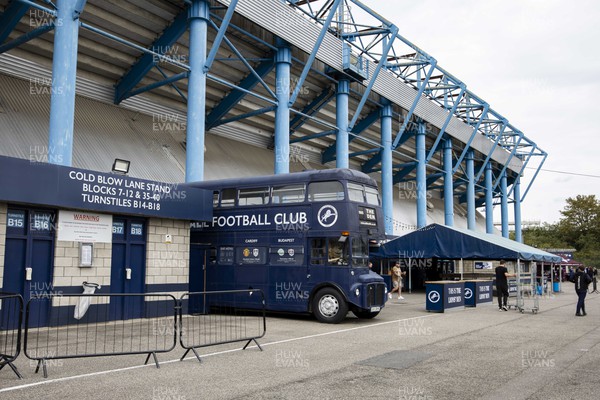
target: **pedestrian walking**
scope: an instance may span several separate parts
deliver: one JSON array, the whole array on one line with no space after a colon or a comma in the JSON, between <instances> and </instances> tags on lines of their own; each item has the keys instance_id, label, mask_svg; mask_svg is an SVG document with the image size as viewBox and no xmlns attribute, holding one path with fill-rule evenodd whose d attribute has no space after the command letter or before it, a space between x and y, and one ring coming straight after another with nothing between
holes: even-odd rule
<instances>
[{"instance_id":1,"label":"pedestrian walking","mask_svg":"<svg viewBox=\"0 0 600 400\"><path fill-rule=\"evenodd\" d=\"M574 278L575 288L578 298L577 306L576 311L576 316L583 316L587 315L585 308L585 298L587 294L588 287L592 280L589 275L585 271L584 267L580 266L576 273Z\"/></svg>"},{"instance_id":2,"label":"pedestrian walking","mask_svg":"<svg viewBox=\"0 0 600 400\"><path fill-rule=\"evenodd\" d=\"M405 299L401 295L402 280L402 276L407 273L401 271L400 265L397 261L391 271L392 289L388 294L388 298L392 300L393 293L398 291L398 299L401 300Z\"/></svg>"}]
</instances>

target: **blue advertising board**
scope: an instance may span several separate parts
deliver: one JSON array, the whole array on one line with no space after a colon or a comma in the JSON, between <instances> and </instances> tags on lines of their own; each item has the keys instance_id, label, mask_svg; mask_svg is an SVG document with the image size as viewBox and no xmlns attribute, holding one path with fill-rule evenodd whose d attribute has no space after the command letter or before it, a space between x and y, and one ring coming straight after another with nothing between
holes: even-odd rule
<instances>
[{"instance_id":1,"label":"blue advertising board","mask_svg":"<svg viewBox=\"0 0 600 400\"><path fill-rule=\"evenodd\" d=\"M493 288L492 281L478 281L476 287L476 304L491 303L493 302Z\"/></svg>"},{"instance_id":2,"label":"blue advertising board","mask_svg":"<svg viewBox=\"0 0 600 400\"><path fill-rule=\"evenodd\" d=\"M198 221L207 221L212 219L212 191L191 187L184 184L159 182L134 178L123 175L93 171L50 164L9 157L0 156L0 201L96 211L103 212Z\"/></svg>"},{"instance_id":3,"label":"blue advertising board","mask_svg":"<svg viewBox=\"0 0 600 400\"><path fill-rule=\"evenodd\" d=\"M516 280L514 279L510 279L508 280L509 292L509 297L517 297L518 287Z\"/></svg>"},{"instance_id":4,"label":"blue advertising board","mask_svg":"<svg viewBox=\"0 0 600 400\"><path fill-rule=\"evenodd\" d=\"M460 308L464 308L465 302L465 289L464 282L460 281L433 281L429 282L426 282L426 311L443 312L447 309Z\"/></svg>"},{"instance_id":5,"label":"blue advertising board","mask_svg":"<svg viewBox=\"0 0 600 400\"><path fill-rule=\"evenodd\" d=\"M475 307L476 305L476 282L472 281L465 281L464 294L464 303L466 307Z\"/></svg>"},{"instance_id":6,"label":"blue advertising board","mask_svg":"<svg viewBox=\"0 0 600 400\"><path fill-rule=\"evenodd\" d=\"M492 281L477 281L474 280L470 281L465 281L464 294L464 305L468 307L474 307L479 304L486 303L491 303L493 299Z\"/></svg>"}]
</instances>

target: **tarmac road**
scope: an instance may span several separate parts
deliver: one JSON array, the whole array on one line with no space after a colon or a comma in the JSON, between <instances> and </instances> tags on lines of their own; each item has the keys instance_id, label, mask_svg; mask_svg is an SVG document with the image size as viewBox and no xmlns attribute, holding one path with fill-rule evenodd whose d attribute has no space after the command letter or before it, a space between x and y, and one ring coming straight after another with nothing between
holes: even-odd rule
<instances>
[{"instance_id":1,"label":"tarmac road","mask_svg":"<svg viewBox=\"0 0 600 400\"><path fill-rule=\"evenodd\" d=\"M576 298L572 285L566 283L562 294L540 300L540 313L499 312L495 304L439 314L425 312L425 293L405 294L406 300L389 302L379 316L372 320L359 320L350 316L339 325L321 324L312 319L268 316L266 336L260 340L262 352L253 346L242 352L242 343L203 348L201 353L203 361L200 365L193 355L180 363L181 348L160 356L161 367L142 366L146 356L131 356L49 361L49 378L34 374L35 364L21 355L16 364L25 378L18 381L7 366L0 373L0 399L132 399L155 400L230 399L428 399L595 399L600 391L600 294L587 295L587 317L574 317Z\"/></svg>"}]
</instances>

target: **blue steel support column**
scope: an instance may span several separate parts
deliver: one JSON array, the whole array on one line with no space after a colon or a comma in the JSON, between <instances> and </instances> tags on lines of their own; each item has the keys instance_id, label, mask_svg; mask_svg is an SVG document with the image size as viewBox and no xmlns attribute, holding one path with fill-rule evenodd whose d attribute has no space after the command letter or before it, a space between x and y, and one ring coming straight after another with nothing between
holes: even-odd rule
<instances>
[{"instance_id":1,"label":"blue steel support column","mask_svg":"<svg viewBox=\"0 0 600 400\"><path fill-rule=\"evenodd\" d=\"M206 86L207 75L204 70L207 54L207 32L209 12L209 3L205 0L192 0L189 10L189 63L190 69L188 83L186 150L186 182L202 181L204 177L204 154L205 132Z\"/></svg>"},{"instance_id":2,"label":"blue steel support column","mask_svg":"<svg viewBox=\"0 0 600 400\"><path fill-rule=\"evenodd\" d=\"M501 216L502 236L508 239L509 235L508 212L508 200L507 177L505 171L501 177L501 196L502 194L501 201Z\"/></svg>"},{"instance_id":3,"label":"blue steel support column","mask_svg":"<svg viewBox=\"0 0 600 400\"><path fill-rule=\"evenodd\" d=\"M72 166L72 155L74 120L77 59L79 22L75 11L78 0L57 0L57 22L55 27L50 108L48 162L66 166Z\"/></svg>"},{"instance_id":4,"label":"blue steel support column","mask_svg":"<svg viewBox=\"0 0 600 400\"><path fill-rule=\"evenodd\" d=\"M444 142L443 164L444 170L444 199L445 221L445 225L452 227L454 224L454 209L453 176L452 169L453 171L452 156L452 142L450 138L446 138Z\"/></svg>"},{"instance_id":5,"label":"blue steel support column","mask_svg":"<svg viewBox=\"0 0 600 400\"><path fill-rule=\"evenodd\" d=\"M521 207L520 184L520 176L515 180L513 188L514 192L513 191L514 203L514 215L515 237L515 241L522 243L523 241L522 235L521 216Z\"/></svg>"},{"instance_id":6,"label":"blue steel support column","mask_svg":"<svg viewBox=\"0 0 600 400\"><path fill-rule=\"evenodd\" d=\"M417 227L420 228L427 226L426 209L427 204L426 195L427 195L426 191L427 187L426 180L426 150L425 146L426 126L424 121L420 121L418 125L418 131L416 135L416 150L417 166L416 170L417 198Z\"/></svg>"},{"instance_id":7,"label":"blue steel support column","mask_svg":"<svg viewBox=\"0 0 600 400\"><path fill-rule=\"evenodd\" d=\"M277 43L278 49L275 56L276 72L276 92L278 103L275 116L275 132L274 137L275 159L274 174L280 174L289 173L290 119L290 108L289 104L290 94L290 73L292 56L290 46L284 41L278 38Z\"/></svg>"},{"instance_id":8,"label":"blue steel support column","mask_svg":"<svg viewBox=\"0 0 600 400\"><path fill-rule=\"evenodd\" d=\"M485 203L486 225L486 233L490 234L494 233L494 225L493 218L494 220L493 211L493 183L492 166L491 162L488 162L485 167Z\"/></svg>"},{"instance_id":9,"label":"blue steel support column","mask_svg":"<svg viewBox=\"0 0 600 400\"><path fill-rule=\"evenodd\" d=\"M475 184L474 179L475 175L474 170L474 154L472 150L469 150L467 154L466 167L466 172L468 180L466 198L467 196L467 228L471 230L476 230L475 205Z\"/></svg>"},{"instance_id":10,"label":"blue steel support column","mask_svg":"<svg viewBox=\"0 0 600 400\"><path fill-rule=\"evenodd\" d=\"M389 235L393 234L393 175L392 152L392 120L393 112L391 103L386 99L382 99L383 108L381 114L381 143L382 147L381 152L382 156L381 161L382 197L382 203L385 227L385 233Z\"/></svg>"},{"instance_id":11,"label":"blue steel support column","mask_svg":"<svg viewBox=\"0 0 600 400\"><path fill-rule=\"evenodd\" d=\"M349 135L348 131L349 121L349 113L348 109L349 105L349 100L350 82L346 79L340 79L337 85L336 110L336 122L338 130L336 142L336 168L349 168Z\"/></svg>"}]
</instances>

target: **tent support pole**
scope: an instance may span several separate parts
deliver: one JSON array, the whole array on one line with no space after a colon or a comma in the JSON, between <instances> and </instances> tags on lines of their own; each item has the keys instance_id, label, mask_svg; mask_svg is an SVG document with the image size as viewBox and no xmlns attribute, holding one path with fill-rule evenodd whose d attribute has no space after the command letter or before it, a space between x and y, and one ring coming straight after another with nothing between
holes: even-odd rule
<instances>
[{"instance_id":1,"label":"tent support pole","mask_svg":"<svg viewBox=\"0 0 600 400\"><path fill-rule=\"evenodd\" d=\"M517 295L517 308L522 307L522 290L523 288L521 284L521 276L520 259L517 259L516 272ZM532 290L536 290L536 291L531 293L537 293L537 288L536 287ZM534 281L534 279L532 279L532 284Z\"/></svg>"},{"instance_id":2,"label":"tent support pole","mask_svg":"<svg viewBox=\"0 0 600 400\"><path fill-rule=\"evenodd\" d=\"M409 294L412 293L412 273L411 275L412 267L411 259L409 256L408 260L409 264L409 268L408 285L408 290Z\"/></svg>"},{"instance_id":3,"label":"tent support pole","mask_svg":"<svg viewBox=\"0 0 600 400\"><path fill-rule=\"evenodd\" d=\"M553 293L554 293L554 263L550 263L550 284L552 288L552 292L551 293L548 289L548 294Z\"/></svg>"},{"instance_id":4,"label":"tent support pole","mask_svg":"<svg viewBox=\"0 0 600 400\"><path fill-rule=\"evenodd\" d=\"M562 265L561 267L559 263L559 280L561 284L560 285L559 294L562 290L562 283L563 279L562 274Z\"/></svg>"}]
</instances>

